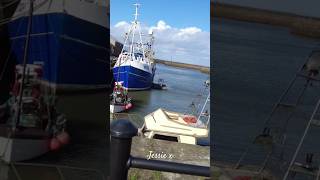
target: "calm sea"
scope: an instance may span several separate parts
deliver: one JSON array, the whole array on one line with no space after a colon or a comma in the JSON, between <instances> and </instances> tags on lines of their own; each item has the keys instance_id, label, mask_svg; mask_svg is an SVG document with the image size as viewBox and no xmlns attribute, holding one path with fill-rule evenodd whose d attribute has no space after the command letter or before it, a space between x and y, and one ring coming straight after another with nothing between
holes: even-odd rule
<instances>
[{"instance_id":1,"label":"calm sea","mask_svg":"<svg viewBox=\"0 0 320 180\"><path fill-rule=\"evenodd\" d=\"M255 136L262 132L265 120L270 112L273 106L284 91L298 69L305 61L310 52L314 49L320 49L316 40L299 37L290 33L288 29L274 26L244 22L215 18L211 23L213 30L211 37L212 47L211 51L213 59L214 69L214 76L212 76L214 109L212 113L213 119L212 123L213 131L212 135L214 147L211 151L213 161L237 162L241 155L249 144L253 141ZM302 102L302 106L297 109L291 121L289 122L287 140L285 151L285 160L290 159L300 137L301 136L311 111L315 103L315 99L319 97L319 85L315 85L307 91L306 97ZM319 158L320 146L314 140L320 138L320 131L313 130L307 140L308 145L303 147L303 152L311 152L316 154L316 162ZM245 161L252 163L261 163L261 157L249 155ZM293 92L286 102L294 102L295 97ZM297 83L297 87L294 92L303 87L303 81ZM304 162L304 154L298 158L300 161ZM255 153L251 152L249 154L253 155Z\"/></svg>"}]
</instances>

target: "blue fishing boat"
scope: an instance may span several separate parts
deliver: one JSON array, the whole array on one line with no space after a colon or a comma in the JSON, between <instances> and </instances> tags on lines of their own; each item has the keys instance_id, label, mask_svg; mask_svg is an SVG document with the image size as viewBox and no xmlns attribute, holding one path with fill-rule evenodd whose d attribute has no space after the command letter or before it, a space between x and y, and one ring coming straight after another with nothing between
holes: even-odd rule
<instances>
[{"instance_id":1,"label":"blue fishing boat","mask_svg":"<svg viewBox=\"0 0 320 180\"><path fill-rule=\"evenodd\" d=\"M56 0L52 1L48 0L34 0L32 23L32 28L30 38L30 51L27 64L40 64L43 68L44 72L43 76L45 84L56 89L67 90L77 90L104 88L109 87L112 76L108 71L109 64L108 45L110 28L109 27L109 15L107 6L108 2L104 0ZM28 13L30 0L21 0L9 24L9 31L12 47L12 55L17 58L18 63L21 63L24 55L24 44L27 32L28 18Z\"/></svg>"},{"instance_id":2,"label":"blue fishing boat","mask_svg":"<svg viewBox=\"0 0 320 180\"><path fill-rule=\"evenodd\" d=\"M131 25L130 29L128 31L125 35L125 39L123 47L121 52L113 68L114 80L116 82L121 82L123 85L123 87L129 90L143 90L151 88L153 83L153 80L156 68L154 58L154 52L152 48L154 40L153 32L149 30L148 36L149 40L145 43L143 42L142 37L140 23L138 20L138 10L139 4L135 4L135 9L134 20Z\"/></svg>"}]
</instances>

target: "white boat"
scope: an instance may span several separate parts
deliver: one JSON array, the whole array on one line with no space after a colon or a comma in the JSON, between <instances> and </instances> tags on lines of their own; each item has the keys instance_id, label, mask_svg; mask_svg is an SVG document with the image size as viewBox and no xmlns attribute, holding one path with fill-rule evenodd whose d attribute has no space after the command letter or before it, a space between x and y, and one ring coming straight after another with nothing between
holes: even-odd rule
<instances>
[{"instance_id":1,"label":"white boat","mask_svg":"<svg viewBox=\"0 0 320 180\"><path fill-rule=\"evenodd\" d=\"M118 104L110 104L110 113L117 113L122 112L128 110L132 107L132 104L130 103L126 104L122 104L124 105Z\"/></svg>"},{"instance_id":2,"label":"white boat","mask_svg":"<svg viewBox=\"0 0 320 180\"><path fill-rule=\"evenodd\" d=\"M148 138L160 139L179 142L182 143L197 145L197 138L207 138L209 133L208 127L210 120L210 114L205 108L207 104L210 100L210 93L209 93L202 107L198 117L193 115L175 112L165 110L160 108L144 117L144 125L140 129L141 134L142 134ZM205 81L205 89L208 89L210 85L209 81ZM204 124L202 120L204 116L206 120L206 124Z\"/></svg>"},{"instance_id":3,"label":"white boat","mask_svg":"<svg viewBox=\"0 0 320 180\"><path fill-rule=\"evenodd\" d=\"M57 150L61 147L69 142L69 135L65 132L66 124L66 119L64 115L59 113L55 108L56 100L54 93L49 92L49 87L45 88L43 81L44 73L45 69L43 64L28 64L29 57L34 57L28 54L32 47L30 46L31 34L31 24L33 17L33 8L34 2L30 1L29 15L28 20L28 26L24 50L23 63L16 65L15 72L15 79L13 87L10 93L11 97L6 102L0 106L0 159L6 162L22 161L31 159L41 155L51 150Z\"/></svg>"},{"instance_id":4,"label":"white boat","mask_svg":"<svg viewBox=\"0 0 320 180\"><path fill-rule=\"evenodd\" d=\"M5 127L1 126L0 129L1 134L0 137L0 155L2 160L8 163L32 159L46 153L50 150L49 146L51 139L50 134L42 131L25 131L12 133L11 127Z\"/></svg>"},{"instance_id":5,"label":"white boat","mask_svg":"<svg viewBox=\"0 0 320 180\"><path fill-rule=\"evenodd\" d=\"M128 95L127 89L126 89L122 86L122 82L115 82L115 86L112 95L111 93L110 109L110 113L118 113L127 110L131 109L132 107L131 99Z\"/></svg>"},{"instance_id":6,"label":"white boat","mask_svg":"<svg viewBox=\"0 0 320 180\"><path fill-rule=\"evenodd\" d=\"M168 111L159 108L159 109L149 114L144 118L145 122L142 131L146 137L150 138L161 139L176 139L177 142L189 144L197 144L197 138L208 137L208 130L204 124L199 121L195 121L194 123L185 119L196 119L196 117L188 115L185 115L181 113Z\"/></svg>"},{"instance_id":7,"label":"white boat","mask_svg":"<svg viewBox=\"0 0 320 180\"><path fill-rule=\"evenodd\" d=\"M55 98L44 93L40 78L43 71L40 65L28 64L25 68L26 75L23 75L23 68L22 65L16 65L16 78L15 83L11 92L11 98L4 104L0 105L0 159L8 163L18 161L28 160L39 156L51 150L58 150L63 144L67 144L69 140L69 135L65 132L66 124L66 119L64 115L57 112L54 105L55 103ZM23 76L25 77L23 85L21 85ZM21 90L22 92L20 97Z\"/></svg>"}]
</instances>

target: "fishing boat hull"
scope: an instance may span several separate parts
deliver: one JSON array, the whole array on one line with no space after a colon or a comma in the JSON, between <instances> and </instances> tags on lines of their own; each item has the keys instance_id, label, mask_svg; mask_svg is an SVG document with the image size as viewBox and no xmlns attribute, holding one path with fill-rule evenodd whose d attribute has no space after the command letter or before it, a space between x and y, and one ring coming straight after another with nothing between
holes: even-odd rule
<instances>
[{"instance_id":1,"label":"fishing boat hull","mask_svg":"<svg viewBox=\"0 0 320 180\"><path fill-rule=\"evenodd\" d=\"M121 66L119 67L117 66L113 68L114 79L119 82L123 82L124 89L125 88L129 90L144 90L149 89L151 88L153 84L154 72L146 70L142 70L142 68L138 68L133 66Z\"/></svg>"},{"instance_id":2,"label":"fishing boat hull","mask_svg":"<svg viewBox=\"0 0 320 180\"><path fill-rule=\"evenodd\" d=\"M108 72L109 60L107 44L109 37L109 31L107 7L88 1L65 0L50 1L36 0L35 2L31 36L30 41L29 64L42 64L44 69L43 79L45 84L56 89L67 90L75 90L108 88L111 78ZM13 19L9 24L9 29L13 53L19 64L23 61L24 50L23 46L25 41L28 22L28 18L27 13L29 4L22 0L17 9ZM20 15L24 12L26 14Z\"/></svg>"},{"instance_id":3,"label":"fishing boat hull","mask_svg":"<svg viewBox=\"0 0 320 180\"><path fill-rule=\"evenodd\" d=\"M129 104L125 105L118 105L110 104L110 113L117 113L125 111L131 109L132 105L130 102Z\"/></svg>"},{"instance_id":4,"label":"fishing boat hull","mask_svg":"<svg viewBox=\"0 0 320 180\"><path fill-rule=\"evenodd\" d=\"M4 161L8 163L13 162L28 160L42 155L48 152L49 150L49 144L50 140L48 139L25 139L2 137L0 137L0 158Z\"/></svg>"},{"instance_id":5,"label":"fishing boat hull","mask_svg":"<svg viewBox=\"0 0 320 180\"><path fill-rule=\"evenodd\" d=\"M113 71L114 81L122 83L124 88L130 90L143 90L150 89L152 86L154 76L156 68L154 58L154 52L152 47L154 42L154 38L152 30L149 31L149 37L147 42L143 42L140 24L138 20L138 14L139 4L135 4L135 18L131 25L130 29L125 35L126 39L122 47L122 49L114 66Z\"/></svg>"}]
</instances>

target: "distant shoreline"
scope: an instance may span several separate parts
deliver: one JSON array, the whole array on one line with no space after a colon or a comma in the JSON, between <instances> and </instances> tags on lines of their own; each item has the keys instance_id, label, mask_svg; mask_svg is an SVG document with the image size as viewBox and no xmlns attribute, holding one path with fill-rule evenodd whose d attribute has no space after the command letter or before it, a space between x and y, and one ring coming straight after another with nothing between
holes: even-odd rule
<instances>
[{"instance_id":1,"label":"distant shoreline","mask_svg":"<svg viewBox=\"0 0 320 180\"><path fill-rule=\"evenodd\" d=\"M156 59L156 63L162 64L170 66L183 68L197 70L203 73L210 74L210 67L203 66L191 64L176 62L171 61L163 60Z\"/></svg>"},{"instance_id":2,"label":"distant shoreline","mask_svg":"<svg viewBox=\"0 0 320 180\"><path fill-rule=\"evenodd\" d=\"M306 37L313 38L320 38L320 18L307 17L294 14L271 11L247 7L243 7L235 5L216 3L211 2L211 17L218 17L236 20L243 21L258 23L268 24L272 25L281 26L289 28L290 32L294 34Z\"/></svg>"}]
</instances>

